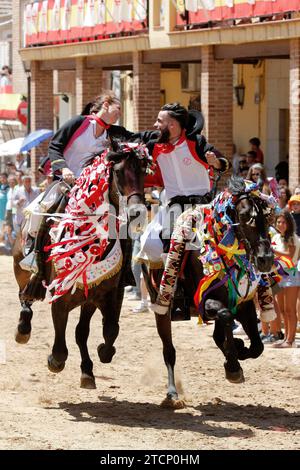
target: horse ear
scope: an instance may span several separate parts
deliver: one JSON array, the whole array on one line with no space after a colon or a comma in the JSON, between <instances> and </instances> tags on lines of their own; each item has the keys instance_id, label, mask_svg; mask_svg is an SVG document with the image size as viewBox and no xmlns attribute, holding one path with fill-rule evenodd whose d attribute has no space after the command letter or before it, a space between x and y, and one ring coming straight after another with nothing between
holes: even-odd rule
<instances>
[{"instance_id":1,"label":"horse ear","mask_svg":"<svg viewBox=\"0 0 300 470\"><path fill-rule=\"evenodd\" d=\"M123 157L121 153L119 152L112 151L108 152L106 156L106 160L109 162L117 163L121 161Z\"/></svg>"},{"instance_id":2,"label":"horse ear","mask_svg":"<svg viewBox=\"0 0 300 470\"><path fill-rule=\"evenodd\" d=\"M113 138L115 137L111 137L111 145L112 149L114 152L118 152L119 150L119 143L120 143L119 139Z\"/></svg>"}]
</instances>

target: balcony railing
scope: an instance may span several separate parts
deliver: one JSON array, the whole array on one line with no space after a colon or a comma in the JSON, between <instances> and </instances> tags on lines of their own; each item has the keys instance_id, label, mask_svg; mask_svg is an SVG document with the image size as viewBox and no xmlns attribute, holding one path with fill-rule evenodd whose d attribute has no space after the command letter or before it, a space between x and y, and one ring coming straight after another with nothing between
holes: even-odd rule
<instances>
[{"instance_id":1,"label":"balcony railing","mask_svg":"<svg viewBox=\"0 0 300 470\"><path fill-rule=\"evenodd\" d=\"M147 31L148 19L148 0L53 0L45 0L25 5L24 18L25 47L31 46L55 44L100 39L108 39L112 37L135 35Z\"/></svg>"},{"instance_id":2,"label":"balcony railing","mask_svg":"<svg viewBox=\"0 0 300 470\"><path fill-rule=\"evenodd\" d=\"M189 0L183 1L177 0L177 29L192 29L217 25L228 22L232 26L237 24L248 22L255 22L254 18L259 18L270 20L283 19L287 17L287 13L300 11L300 0L200 0Z\"/></svg>"}]
</instances>

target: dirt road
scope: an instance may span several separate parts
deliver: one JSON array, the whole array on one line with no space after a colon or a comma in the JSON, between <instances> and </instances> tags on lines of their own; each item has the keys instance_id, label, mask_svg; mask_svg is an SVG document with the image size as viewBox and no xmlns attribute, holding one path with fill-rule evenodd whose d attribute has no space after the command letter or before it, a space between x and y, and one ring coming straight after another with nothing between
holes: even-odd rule
<instances>
[{"instance_id":1,"label":"dirt road","mask_svg":"<svg viewBox=\"0 0 300 470\"><path fill-rule=\"evenodd\" d=\"M125 300L120 323L120 333L116 343L117 352L111 364L100 364L96 350L97 346L102 340L100 313L96 312L93 319L89 347L94 366L97 390L84 390L79 388L80 372L80 359L74 336L75 327L79 316L78 310L71 312L67 332L69 357L65 368L58 376L49 372L45 361L52 347L53 335L50 307L44 303L34 304L33 335L27 345L18 345L13 339L19 313L16 284L12 272L12 261L10 257L0 256L0 271L1 302L0 341L3 361L4 345L6 350L6 363L0 363L0 449L199 449L300 449L300 349L278 350L267 347L260 358L243 363L246 383L234 386L225 380L222 353L215 347L212 337L212 326L199 327L196 321L173 323L174 341L177 351L177 380L187 408L175 412L163 409L159 406L166 393L167 372L163 362L160 341L156 333L155 322L152 313L134 314L129 309L137 303Z\"/></svg>"}]
</instances>

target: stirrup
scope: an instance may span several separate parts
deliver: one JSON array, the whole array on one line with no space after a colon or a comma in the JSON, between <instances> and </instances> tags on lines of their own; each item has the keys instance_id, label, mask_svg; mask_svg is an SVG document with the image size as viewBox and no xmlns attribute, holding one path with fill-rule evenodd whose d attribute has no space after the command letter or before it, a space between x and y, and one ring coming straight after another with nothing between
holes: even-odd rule
<instances>
[{"instance_id":1,"label":"stirrup","mask_svg":"<svg viewBox=\"0 0 300 470\"><path fill-rule=\"evenodd\" d=\"M33 251L35 243L35 237L34 239L31 235L27 234L25 243L24 248L24 253L25 257L27 256Z\"/></svg>"},{"instance_id":2,"label":"stirrup","mask_svg":"<svg viewBox=\"0 0 300 470\"><path fill-rule=\"evenodd\" d=\"M37 273L38 272L38 268L36 260L36 253L33 251L30 252L30 253L21 260L19 264L22 269L25 270L29 271L33 273Z\"/></svg>"}]
</instances>

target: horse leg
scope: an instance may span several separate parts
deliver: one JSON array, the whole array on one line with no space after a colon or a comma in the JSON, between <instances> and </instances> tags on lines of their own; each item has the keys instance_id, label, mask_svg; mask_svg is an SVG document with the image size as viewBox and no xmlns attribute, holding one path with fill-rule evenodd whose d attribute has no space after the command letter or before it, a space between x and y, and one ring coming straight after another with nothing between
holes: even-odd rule
<instances>
[{"instance_id":1,"label":"horse leg","mask_svg":"<svg viewBox=\"0 0 300 470\"><path fill-rule=\"evenodd\" d=\"M19 263L24 257L22 252L21 241L21 237L19 234L14 244L13 253L13 265L15 278L18 284L19 290L19 298L21 306L21 310L19 319L17 327L15 334L15 339L17 343L23 344L27 343L30 337L31 331L31 321L33 313L31 307L33 301L25 301L22 295L23 290L29 281L31 274L30 272L24 270L20 267Z\"/></svg>"},{"instance_id":2,"label":"horse leg","mask_svg":"<svg viewBox=\"0 0 300 470\"><path fill-rule=\"evenodd\" d=\"M243 360L250 358L256 358L260 356L264 350L264 346L261 340L258 329L257 324L257 316L255 306L253 300L243 303L239 308L237 316L237 320L241 323L244 329L250 340L250 346L249 348L245 346L243 340L239 338L235 338L236 348L238 352L238 359Z\"/></svg>"},{"instance_id":3,"label":"horse leg","mask_svg":"<svg viewBox=\"0 0 300 470\"><path fill-rule=\"evenodd\" d=\"M111 291L105 296L104 301L101 302L99 306L103 316L102 322L103 326L103 333L104 343L99 344L97 350L99 358L102 363L110 363L116 351L114 343L119 333L119 319L123 300L124 292L124 288L118 288L114 296Z\"/></svg>"},{"instance_id":4,"label":"horse leg","mask_svg":"<svg viewBox=\"0 0 300 470\"><path fill-rule=\"evenodd\" d=\"M80 387L88 389L96 389L95 379L93 373L93 363L89 355L87 344L87 340L89 335L90 329L90 321L96 309L94 305L90 304L86 304L81 307L80 318L75 331L76 342L80 350L81 358L81 376Z\"/></svg>"},{"instance_id":5,"label":"horse leg","mask_svg":"<svg viewBox=\"0 0 300 470\"><path fill-rule=\"evenodd\" d=\"M178 394L176 388L175 381L174 370L176 359L176 352L172 342L171 319L169 314L161 315L155 314L157 329L159 335L162 341L163 345L163 351L164 361L166 365L168 373L168 387L167 396L162 402L161 406L168 408L181 409L185 407L184 401L178 399Z\"/></svg>"},{"instance_id":6,"label":"horse leg","mask_svg":"<svg viewBox=\"0 0 300 470\"><path fill-rule=\"evenodd\" d=\"M223 353L226 359L224 366L226 379L233 383L240 383L244 382L243 371L238 361L238 353L234 341L232 328L233 320L233 315L224 305L221 301L210 299L208 299L205 304L205 314L210 319L215 319L215 327L213 337L216 344Z\"/></svg>"},{"instance_id":7,"label":"horse leg","mask_svg":"<svg viewBox=\"0 0 300 470\"><path fill-rule=\"evenodd\" d=\"M52 354L48 356L48 369L52 372L56 373L61 372L64 368L65 364L68 354L68 350L66 344L65 335L68 318L69 310L65 302L62 301L63 298L59 298L56 302L53 303L51 308L52 312L52 318L55 331L55 337L54 344L52 350Z\"/></svg>"},{"instance_id":8,"label":"horse leg","mask_svg":"<svg viewBox=\"0 0 300 470\"><path fill-rule=\"evenodd\" d=\"M31 334L31 321L33 314L31 307L32 303L31 301L25 301L20 299L22 310L21 309L19 320L15 334L15 341L21 344L24 344L28 342Z\"/></svg>"}]
</instances>

